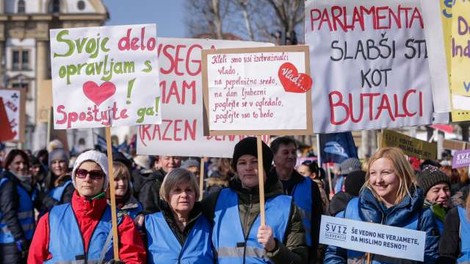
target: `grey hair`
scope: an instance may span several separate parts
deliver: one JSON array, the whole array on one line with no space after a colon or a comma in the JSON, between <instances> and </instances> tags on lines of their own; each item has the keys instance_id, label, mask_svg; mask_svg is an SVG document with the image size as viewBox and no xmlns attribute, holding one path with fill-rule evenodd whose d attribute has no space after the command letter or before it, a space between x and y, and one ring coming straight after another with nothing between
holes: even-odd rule
<instances>
[{"instance_id":1,"label":"grey hair","mask_svg":"<svg viewBox=\"0 0 470 264\"><path fill-rule=\"evenodd\" d=\"M184 183L189 183L194 190L196 194L196 201L200 198L200 193L197 181L195 175L189 171L185 169L181 168L174 169L166 175L162 183L160 190L160 198L168 202L169 202L169 194L173 187L179 184Z\"/></svg>"}]
</instances>

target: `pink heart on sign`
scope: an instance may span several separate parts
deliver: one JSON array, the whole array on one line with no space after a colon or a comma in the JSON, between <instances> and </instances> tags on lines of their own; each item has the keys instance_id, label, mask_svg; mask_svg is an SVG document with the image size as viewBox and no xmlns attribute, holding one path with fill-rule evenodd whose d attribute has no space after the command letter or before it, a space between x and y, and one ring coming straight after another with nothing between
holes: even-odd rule
<instances>
[{"instance_id":1,"label":"pink heart on sign","mask_svg":"<svg viewBox=\"0 0 470 264\"><path fill-rule=\"evenodd\" d=\"M110 97L115 93L116 89L114 83L110 82L105 82L99 86L94 82L92 81L88 81L83 84L83 90L86 97L87 97L97 105L99 106L99 105Z\"/></svg>"}]
</instances>

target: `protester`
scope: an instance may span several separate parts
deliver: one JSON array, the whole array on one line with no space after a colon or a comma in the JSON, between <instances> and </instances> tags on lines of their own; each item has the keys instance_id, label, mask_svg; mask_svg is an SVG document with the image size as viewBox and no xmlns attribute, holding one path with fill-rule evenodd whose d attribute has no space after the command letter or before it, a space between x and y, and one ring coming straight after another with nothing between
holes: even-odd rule
<instances>
[{"instance_id":1,"label":"protester","mask_svg":"<svg viewBox=\"0 0 470 264\"><path fill-rule=\"evenodd\" d=\"M214 224L212 231L212 241L215 248L219 263L306 263L308 258L308 250L305 243L305 234L300 214L291 197L282 194L282 187L277 177L266 174L271 168L273 155L270 149L266 144L262 143L263 169L262 173L265 180L265 205L266 225L262 227L260 221L258 164L257 155L257 138L247 137L236 144L233 154L232 166L236 173L235 178L230 182L229 187L212 194L203 200L203 212Z\"/></svg>"},{"instance_id":2,"label":"protester","mask_svg":"<svg viewBox=\"0 0 470 264\"><path fill-rule=\"evenodd\" d=\"M72 180L75 190L71 202L53 207L50 212L43 216L39 221L38 226L33 238L28 258L28 263L42 263L46 261L53 263L60 262L64 263L68 262L99 263L113 260L113 246L112 239L106 240L112 235L111 216L111 209L106 200L105 193L108 183L108 167L107 158L104 154L94 150L90 150L79 155L76 160L72 172ZM119 250L119 259L125 263L145 263L146 259L145 247L131 218L125 214L118 218Z\"/></svg>"},{"instance_id":3,"label":"protester","mask_svg":"<svg viewBox=\"0 0 470 264\"><path fill-rule=\"evenodd\" d=\"M5 168L0 177L0 254L3 264L12 263L26 263L26 259L29 245L33 236L35 219L34 218L34 205L33 203L34 189L32 185L32 179L29 170L29 163L28 156L24 151L17 149L13 149L7 155L5 159Z\"/></svg>"},{"instance_id":4,"label":"protester","mask_svg":"<svg viewBox=\"0 0 470 264\"><path fill-rule=\"evenodd\" d=\"M214 263L214 256L211 241L211 227L209 222L201 212L201 206L197 201L200 195L197 181L194 175L185 169L181 168L177 168L168 173L163 181L160 191L161 201L160 208L162 211L145 216L145 227L147 232L149 256L148 257L148 263Z\"/></svg>"},{"instance_id":5,"label":"protester","mask_svg":"<svg viewBox=\"0 0 470 264\"><path fill-rule=\"evenodd\" d=\"M158 203L160 203L159 192L161 184L166 174L170 172L174 169L180 167L181 162L181 158L176 156L159 156L157 160L156 165L158 168L151 173L142 175L142 183L139 190L138 199L143 205L144 213L147 214L159 211Z\"/></svg>"},{"instance_id":6,"label":"protester","mask_svg":"<svg viewBox=\"0 0 470 264\"><path fill-rule=\"evenodd\" d=\"M309 177L312 181L316 183L319 189L321 197L322 203L322 207L324 213L328 212L329 202L328 196L324 188L326 186L325 185L322 179L321 181L320 171L317 162L309 160L305 160L299 167L297 170L300 174L306 177Z\"/></svg>"},{"instance_id":7,"label":"protester","mask_svg":"<svg viewBox=\"0 0 470 264\"><path fill-rule=\"evenodd\" d=\"M200 174L200 162L194 159L187 159L181 163L181 168L183 168L193 173L196 177L196 179L198 179Z\"/></svg>"},{"instance_id":8,"label":"protester","mask_svg":"<svg viewBox=\"0 0 470 264\"><path fill-rule=\"evenodd\" d=\"M204 195L205 198L210 194L218 191L229 186L230 181L235 175L232 168L230 158L219 158L215 164L215 168L209 176L206 181L206 189Z\"/></svg>"},{"instance_id":9,"label":"protester","mask_svg":"<svg viewBox=\"0 0 470 264\"><path fill-rule=\"evenodd\" d=\"M352 199L348 204L345 213L345 218L386 225L422 231L426 232L426 237L424 253L424 263L435 263L438 255L438 247L439 233L431 210L423 208L423 197L422 190L416 187L414 182L415 178L413 169L403 153L399 148L387 147L378 150L369 160L364 187L358 198ZM328 245L325 257L324 264L339 263L364 263L368 258L374 263L416 263L396 257L389 257L376 254L372 255Z\"/></svg>"},{"instance_id":10,"label":"protester","mask_svg":"<svg viewBox=\"0 0 470 264\"><path fill-rule=\"evenodd\" d=\"M309 248L309 259L308 263L312 263L316 262L317 256L317 251L319 243L319 231L322 212L322 201L320 192L317 184L299 174L295 169L297 157L297 143L292 137L278 137L271 144L271 148L274 154L274 163L275 167L270 171L270 177L279 178L283 186L283 193L291 196L301 212L303 224L304 224L306 236L306 241Z\"/></svg>"},{"instance_id":11,"label":"protester","mask_svg":"<svg viewBox=\"0 0 470 264\"><path fill-rule=\"evenodd\" d=\"M328 211L330 215L344 217L344 211L347 205L351 199L358 196L365 182L366 172L362 171L353 171L348 174L345 180L344 185L344 190L337 193L332 197Z\"/></svg>"},{"instance_id":12,"label":"protester","mask_svg":"<svg viewBox=\"0 0 470 264\"><path fill-rule=\"evenodd\" d=\"M447 213L451 206L450 199L450 178L437 168L431 166L427 166L422 171L417 174L417 183L419 187L423 189L423 192L425 196L424 207L426 208L430 208L434 214L438 228L441 234L443 232L444 224L445 217Z\"/></svg>"},{"instance_id":13,"label":"protester","mask_svg":"<svg viewBox=\"0 0 470 264\"><path fill-rule=\"evenodd\" d=\"M39 198L42 204L41 210L41 214L43 214L50 210L54 206L60 204L67 203L71 201L75 189L72 183L70 175L68 171L69 159L68 153L64 149L60 148L54 148L49 154L49 158L48 158L50 170L44 181L45 185L44 191L48 194Z\"/></svg>"},{"instance_id":14,"label":"protester","mask_svg":"<svg viewBox=\"0 0 470 264\"><path fill-rule=\"evenodd\" d=\"M451 209L446 216L445 220L444 229L439 242L439 257L437 263L440 264L469 263L470 261L470 210L470 196L467 196L466 203L462 206L457 206Z\"/></svg>"},{"instance_id":15,"label":"protester","mask_svg":"<svg viewBox=\"0 0 470 264\"><path fill-rule=\"evenodd\" d=\"M139 215L143 215L142 213L143 209L142 205L132 194L131 178L129 169L127 165L120 161L118 161L114 158L113 166L115 195L116 207L124 213L128 215L133 219L136 219ZM108 190L107 195L108 202L110 199L110 193ZM140 221L136 221L137 224Z\"/></svg>"},{"instance_id":16,"label":"protester","mask_svg":"<svg viewBox=\"0 0 470 264\"><path fill-rule=\"evenodd\" d=\"M38 159L34 156L33 155L30 159L30 171L32 179L32 183L33 182L35 187L40 190L44 190L45 186L45 180L47 173L46 169L45 168Z\"/></svg>"},{"instance_id":17,"label":"protester","mask_svg":"<svg viewBox=\"0 0 470 264\"><path fill-rule=\"evenodd\" d=\"M339 164L339 174L336 179L335 183L334 192L335 194L341 191L344 191L344 183L346 178L348 174L354 171L361 171L362 169L362 165L359 159L355 158L348 158Z\"/></svg>"}]
</instances>

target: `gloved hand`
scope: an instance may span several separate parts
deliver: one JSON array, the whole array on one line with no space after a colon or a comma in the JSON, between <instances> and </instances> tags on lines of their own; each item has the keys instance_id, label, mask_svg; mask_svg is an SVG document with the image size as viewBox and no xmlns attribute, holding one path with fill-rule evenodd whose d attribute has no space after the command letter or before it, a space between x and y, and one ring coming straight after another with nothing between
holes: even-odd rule
<instances>
[{"instance_id":1,"label":"gloved hand","mask_svg":"<svg viewBox=\"0 0 470 264\"><path fill-rule=\"evenodd\" d=\"M29 247L29 243L25 240L19 240L15 242L20 255L22 259L27 259Z\"/></svg>"}]
</instances>

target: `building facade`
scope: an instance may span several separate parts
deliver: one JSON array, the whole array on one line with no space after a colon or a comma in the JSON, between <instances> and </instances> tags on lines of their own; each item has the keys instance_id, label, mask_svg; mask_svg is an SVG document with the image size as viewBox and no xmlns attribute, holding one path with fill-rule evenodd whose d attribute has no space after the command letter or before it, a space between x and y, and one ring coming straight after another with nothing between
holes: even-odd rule
<instances>
[{"instance_id":1,"label":"building facade","mask_svg":"<svg viewBox=\"0 0 470 264\"><path fill-rule=\"evenodd\" d=\"M109 17L107 10L101 0L0 0L0 73L2 77L1 86L8 89L17 88L23 90L26 96L25 113L25 141L21 144L24 149L38 150L47 146L51 132L43 112L38 107L47 97L52 95L43 95L51 90L51 71L49 29L63 28L102 26ZM68 131L68 141L74 145L81 137L92 144L93 137L89 131Z\"/></svg>"}]
</instances>

